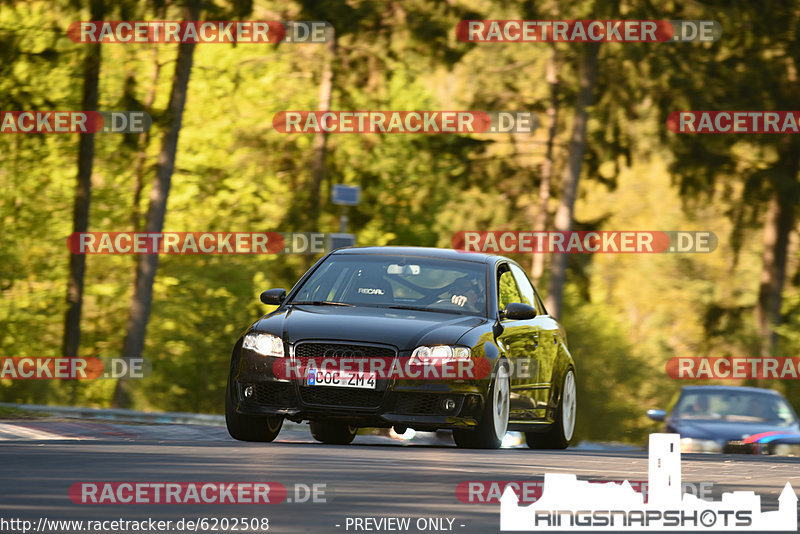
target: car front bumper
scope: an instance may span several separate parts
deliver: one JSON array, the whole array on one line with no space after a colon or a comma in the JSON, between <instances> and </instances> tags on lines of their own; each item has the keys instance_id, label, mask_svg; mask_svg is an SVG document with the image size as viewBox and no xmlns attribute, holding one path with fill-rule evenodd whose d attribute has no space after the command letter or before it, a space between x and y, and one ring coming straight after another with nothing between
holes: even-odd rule
<instances>
[{"instance_id":1,"label":"car front bumper","mask_svg":"<svg viewBox=\"0 0 800 534\"><path fill-rule=\"evenodd\" d=\"M378 379L374 389L321 386L309 386L303 379L286 379L275 375L275 358L262 356L243 349L231 379L231 397L237 412L248 415L279 415L296 422L307 420L341 420L357 426L386 427L396 426L413 428L417 430L434 430L444 428L469 428L478 424L490 386L490 378L449 380L435 379Z\"/></svg>"}]
</instances>

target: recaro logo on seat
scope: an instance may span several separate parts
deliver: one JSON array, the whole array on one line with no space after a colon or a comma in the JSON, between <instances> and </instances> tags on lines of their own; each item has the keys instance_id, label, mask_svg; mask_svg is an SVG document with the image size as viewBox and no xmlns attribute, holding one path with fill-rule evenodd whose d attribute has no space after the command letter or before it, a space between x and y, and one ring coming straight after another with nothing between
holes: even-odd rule
<instances>
[{"instance_id":1,"label":"recaro logo on seat","mask_svg":"<svg viewBox=\"0 0 800 534\"><path fill-rule=\"evenodd\" d=\"M376 294L379 295L383 295L386 293L382 290L377 288L359 288L358 291L359 294L367 294L372 295Z\"/></svg>"}]
</instances>

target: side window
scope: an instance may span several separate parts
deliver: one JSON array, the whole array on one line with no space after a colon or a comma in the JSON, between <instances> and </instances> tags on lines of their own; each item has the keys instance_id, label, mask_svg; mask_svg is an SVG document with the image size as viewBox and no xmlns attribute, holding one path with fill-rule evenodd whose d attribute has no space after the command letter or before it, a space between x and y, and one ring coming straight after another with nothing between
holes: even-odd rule
<instances>
[{"instance_id":1,"label":"side window","mask_svg":"<svg viewBox=\"0 0 800 534\"><path fill-rule=\"evenodd\" d=\"M522 269L517 266L512 264L510 266L515 279L520 290L522 300L519 301L530 305L536 308L537 315L547 315L547 312L541 299L538 293L533 286Z\"/></svg>"},{"instance_id":2,"label":"side window","mask_svg":"<svg viewBox=\"0 0 800 534\"><path fill-rule=\"evenodd\" d=\"M537 291L536 296L536 305L537 311L539 315L548 315L548 312L547 312L543 302Z\"/></svg>"},{"instance_id":3,"label":"side window","mask_svg":"<svg viewBox=\"0 0 800 534\"><path fill-rule=\"evenodd\" d=\"M498 278L498 305L499 309L504 309L509 303L516 302L522 302L522 298L517 287L512 274L508 269L507 266L501 266Z\"/></svg>"},{"instance_id":4,"label":"side window","mask_svg":"<svg viewBox=\"0 0 800 534\"><path fill-rule=\"evenodd\" d=\"M510 268L515 280L520 291L521 298L520 302L524 303L536 308L537 307L534 289L523 270L519 267L511 263ZM536 312L539 312L538 307Z\"/></svg>"}]
</instances>

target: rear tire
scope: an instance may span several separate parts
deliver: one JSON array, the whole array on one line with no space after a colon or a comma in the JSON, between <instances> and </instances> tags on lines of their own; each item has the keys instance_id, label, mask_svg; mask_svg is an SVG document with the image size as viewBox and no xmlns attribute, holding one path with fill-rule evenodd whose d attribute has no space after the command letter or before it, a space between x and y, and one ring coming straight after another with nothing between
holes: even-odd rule
<instances>
[{"instance_id":1,"label":"rear tire","mask_svg":"<svg viewBox=\"0 0 800 534\"><path fill-rule=\"evenodd\" d=\"M457 446L463 448L492 449L500 448L508 426L510 398L510 382L507 368L505 363L499 363L497 370L497 375L491 387L480 423L473 429L453 429L453 438Z\"/></svg>"},{"instance_id":2,"label":"rear tire","mask_svg":"<svg viewBox=\"0 0 800 534\"><path fill-rule=\"evenodd\" d=\"M526 441L529 448L534 449L566 449L570 444L573 437L576 418L576 386L573 369L569 369L564 377L555 421L546 432L541 433L533 432L526 432Z\"/></svg>"},{"instance_id":3,"label":"rear tire","mask_svg":"<svg viewBox=\"0 0 800 534\"><path fill-rule=\"evenodd\" d=\"M225 412L226 427L232 438L243 441L262 442L272 442L278 435L281 429L283 421L283 417L279 416L255 416L239 414L235 409L234 404L231 398L232 388L230 378L226 389Z\"/></svg>"},{"instance_id":4,"label":"rear tire","mask_svg":"<svg viewBox=\"0 0 800 534\"><path fill-rule=\"evenodd\" d=\"M312 437L318 441L327 444L347 445L352 442L356 435L359 428L342 423L322 421L311 421L310 426Z\"/></svg>"}]
</instances>

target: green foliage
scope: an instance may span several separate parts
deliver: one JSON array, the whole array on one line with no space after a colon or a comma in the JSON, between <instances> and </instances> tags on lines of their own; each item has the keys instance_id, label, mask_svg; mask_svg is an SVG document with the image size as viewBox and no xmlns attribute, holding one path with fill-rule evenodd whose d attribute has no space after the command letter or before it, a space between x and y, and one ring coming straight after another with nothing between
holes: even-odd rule
<instances>
[{"instance_id":1,"label":"green foliage","mask_svg":"<svg viewBox=\"0 0 800 534\"><path fill-rule=\"evenodd\" d=\"M576 426L576 440L585 439L641 443L650 429L645 418L641 397L635 394L645 383L658 380L661 375L652 373L651 365L644 357L638 356L626 337L626 329L610 315L603 306L581 302L574 292L568 292L565 301L568 311L562 321L568 334L569 348L577 367L576 380L579 411Z\"/></svg>"},{"instance_id":2,"label":"green foliage","mask_svg":"<svg viewBox=\"0 0 800 534\"><path fill-rule=\"evenodd\" d=\"M671 136L663 125L667 111L696 108L790 109L797 100L790 66L798 55L787 8L740 7L730 12L686 2L672 2L670 15L648 13L646 4L627 2L604 3L602 14L589 2L515 2L274 2L253 1L253 19L329 20L337 29L332 110L533 110L543 119L550 97L544 73L550 47L537 44L469 44L456 41L454 27L461 18L714 18L723 17L727 31L717 44L611 44L602 46L595 102L588 128L590 140L575 214L576 228L605 230L713 230L721 240L718 251L705 255L616 255L571 257L563 320L578 368L578 438L640 442L653 425L643 416L646 409L666 406L680 386L665 376L664 363L672 356L752 355L759 338L751 315L758 295L763 216L783 137ZM208 45L197 46L165 223L168 231L338 231L340 208L328 202L332 183L362 186L362 204L349 210L349 228L363 245L395 244L449 247L453 233L465 230L528 230L530 205L536 205L546 138L545 127L530 135L329 135L320 215L308 213L313 135L277 133L271 119L280 110L316 110L325 49L317 45ZM154 366L149 379L131 382L134 408L220 413L231 349L241 331L266 311L257 294L270 287L290 287L314 259L301 256L185 256L160 258L144 355ZM68 256L64 241L70 232L77 161L76 135L0 135L0 352L0 356L54 356L60 353ZM152 90L154 127L145 147L135 137L96 135L90 231L127 231L145 211L165 119L176 49L174 45L102 45L100 104L102 109L143 109ZM0 3L0 110L80 108L82 46L66 38L66 25L89 14L66 3ZM121 351L135 268L133 256L88 256L80 355L113 357ZM109 405L115 381L80 382L0 381L0 400L19 402ZM574 64L580 47L558 43L561 116L556 140L554 193L557 200L577 87ZM795 244L790 259L779 355L796 356L800 347L799 263ZM145 18L181 18L179 6L130 1L113 8ZM249 2L205 2L220 19L249 11ZM137 160L143 158L142 196L135 205ZM787 383L784 388L796 407L800 401L800 387ZM774 26L759 23L762 12L771 13ZM524 266L531 258L514 255Z\"/></svg>"}]
</instances>

